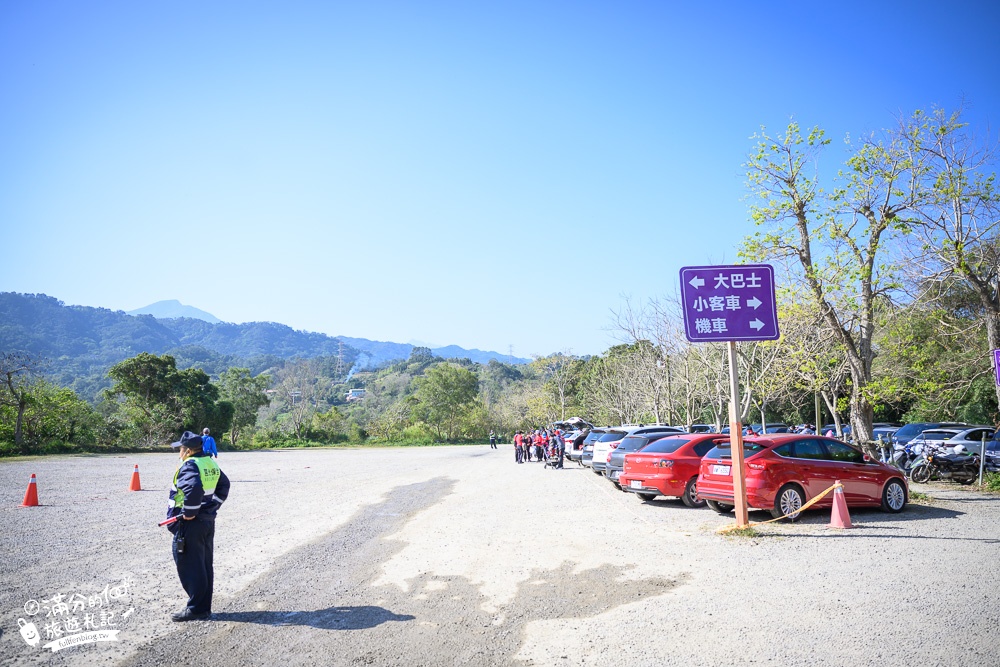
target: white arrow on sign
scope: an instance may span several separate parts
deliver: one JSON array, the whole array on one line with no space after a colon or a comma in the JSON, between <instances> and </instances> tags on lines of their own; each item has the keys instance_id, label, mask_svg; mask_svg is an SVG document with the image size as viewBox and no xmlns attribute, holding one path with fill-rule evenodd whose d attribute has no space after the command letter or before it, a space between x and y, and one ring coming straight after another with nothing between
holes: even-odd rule
<instances>
[{"instance_id":1,"label":"white arrow on sign","mask_svg":"<svg viewBox=\"0 0 1000 667\"><path fill-rule=\"evenodd\" d=\"M751 307L756 310L759 306L763 305L761 301L755 297L753 297L747 301L747 305Z\"/></svg>"},{"instance_id":2,"label":"white arrow on sign","mask_svg":"<svg viewBox=\"0 0 1000 667\"><path fill-rule=\"evenodd\" d=\"M766 325L758 319L754 319L753 321L749 322L749 326L750 326L758 332Z\"/></svg>"},{"instance_id":3,"label":"white arrow on sign","mask_svg":"<svg viewBox=\"0 0 1000 667\"><path fill-rule=\"evenodd\" d=\"M705 282L702 278L696 276L688 282L696 289L702 286L704 286Z\"/></svg>"}]
</instances>

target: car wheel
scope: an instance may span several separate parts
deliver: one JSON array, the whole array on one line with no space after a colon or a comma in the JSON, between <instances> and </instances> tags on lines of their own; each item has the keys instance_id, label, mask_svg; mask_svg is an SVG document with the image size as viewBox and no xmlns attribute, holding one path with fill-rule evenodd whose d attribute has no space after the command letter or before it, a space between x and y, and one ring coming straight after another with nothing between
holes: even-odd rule
<instances>
[{"instance_id":1,"label":"car wheel","mask_svg":"<svg viewBox=\"0 0 1000 667\"><path fill-rule=\"evenodd\" d=\"M733 505L722 503L712 500L705 500L707 506L716 512L720 514L727 514L733 511L734 507Z\"/></svg>"},{"instance_id":2,"label":"car wheel","mask_svg":"<svg viewBox=\"0 0 1000 667\"><path fill-rule=\"evenodd\" d=\"M704 500L700 500L697 496L696 482L698 478L694 477L687 484L681 501L688 507L693 508L704 507L706 503Z\"/></svg>"},{"instance_id":3,"label":"car wheel","mask_svg":"<svg viewBox=\"0 0 1000 667\"><path fill-rule=\"evenodd\" d=\"M795 485L789 484L781 488L775 498L774 506L771 511L773 518L780 518L784 517L790 522L796 522L801 516L800 509L805 503L804 495L801 489Z\"/></svg>"},{"instance_id":4,"label":"car wheel","mask_svg":"<svg viewBox=\"0 0 1000 667\"><path fill-rule=\"evenodd\" d=\"M919 483L924 483L929 481L931 476L931 470L929 465L925 464L920 464L913 467L910 472L910 477L912 481Z\"/></svg>"},{"instance_id":5,"label":"car wheel","mask_svg":"<svg viewBox=\"0 0 1000 667\"><path fill-rule=\"evenodd\" d=\"M614 486L619 490L622 490L621 484L619 482L613 481Z\"/></svg>"},{"instance_id":6,"label":"car wheel","mask_svg":"<svg viewBox=\"0 0 1000 667\"><path fill-rule=\"evenodd\" d=\"M640 499L644 501L651 501L655 499L656 498L656 494L638 493L640 494L637 494Z\"/></svg>"},{"instance_id":7,"label":"car wheel","mask_svg":"<svg viewBox=\"0 0 1000 667\"><path fill-rule=\"evenodd\" d=\"M891 479L885 486L882 495L881 507L883 511L891 513L899 513L904 509L907 501L907 496L905 486L899 479Z\"/></svg>"}]
</instances>

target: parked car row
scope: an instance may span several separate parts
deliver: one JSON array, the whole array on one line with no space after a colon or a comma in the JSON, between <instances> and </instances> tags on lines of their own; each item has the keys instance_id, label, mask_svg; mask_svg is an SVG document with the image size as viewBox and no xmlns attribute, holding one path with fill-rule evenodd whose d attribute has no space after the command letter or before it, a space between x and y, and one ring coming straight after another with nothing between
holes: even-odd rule
<instances>
[{"instance_id":1,"label":"parked car row","mask_svg":"<svg viewBox=\"0 0 1000 667\"><path fill-rule=\"evenodd\" d=\"M623 491L635 494L645 502L661 496L680 498L689 507L709 506L719 513L731 512L734 507L731 449L729 438L719 433L691 433L675 427L656 425L640 427L594 428L581 440L579 450L570 457L605 477ZM745 475L749 508L770 511L776 518L786 516L793 521L799 518L801 507L839 480L843 483L845 498L849 506L873 506L891 512L901 512L909 500L906 477L898 468L872 459L856 448L837 439L816 435L778 432L744 438ZM833 494L829 494L814 507L829 507L833 501Z\"/></svg>"}]
</instances>

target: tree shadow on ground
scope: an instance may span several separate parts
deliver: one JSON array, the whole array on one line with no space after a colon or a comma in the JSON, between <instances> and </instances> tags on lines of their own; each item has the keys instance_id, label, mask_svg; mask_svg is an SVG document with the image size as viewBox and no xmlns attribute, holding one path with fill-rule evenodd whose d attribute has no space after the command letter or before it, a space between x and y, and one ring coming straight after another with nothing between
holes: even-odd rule
<instances>
[{"instance_id":1,"label":"tree shadow on ground","mask_svg":"<svg viewBox=\"0 0 1000 667\"><path fill-rule=\"evenodd\" d=\"M389 621L410 621L416 617L409 615L397 615L379 606L364 605L358 606L331 607L314 611L265 611L223 612L213 614L212 621L226 621L242 623L253 623L272 626L291 626L298 625L327 630L355 630L375 627Z\"/></svg>"}]
</instances>

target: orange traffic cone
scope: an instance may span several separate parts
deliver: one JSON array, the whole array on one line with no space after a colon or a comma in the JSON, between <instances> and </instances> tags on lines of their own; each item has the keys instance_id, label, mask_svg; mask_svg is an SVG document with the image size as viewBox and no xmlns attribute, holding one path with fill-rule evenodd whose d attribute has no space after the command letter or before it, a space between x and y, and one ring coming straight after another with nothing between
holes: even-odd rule
<instances>
[{"instance_id":1,"label":"orange traffic cone","mask_svg":"<svg viewBox=\"0 0 1000 667\"><path fill-rule=\"evenodd\" d=\"M130 483L129 487L129 491L141 491L140 479L139 474L138 466L136 463L132 474Z\"/></svg>"},{"instance_id":2,"label":"orange traffic cone","mask_svg":"<svg viewBox=\"0 0 1000 667\"><path fill-rule=\"evenodd\" d=\"M21 505L25 507L39 506L37 491L36 474L31 474L27 490Z\"/></svg>"},{"instance_id":3,"label":"orange traffic cone","mask_svg":"<svg viewBox=\"0 0 1000 667\"><path fill-rule=\"evenodd\" d=\"M834 490L834 499L831 517L831 521L828 527L847 529L853 528L841 483L839 480L835 483L839 486Z\"/></svg>"}]
</instances>

